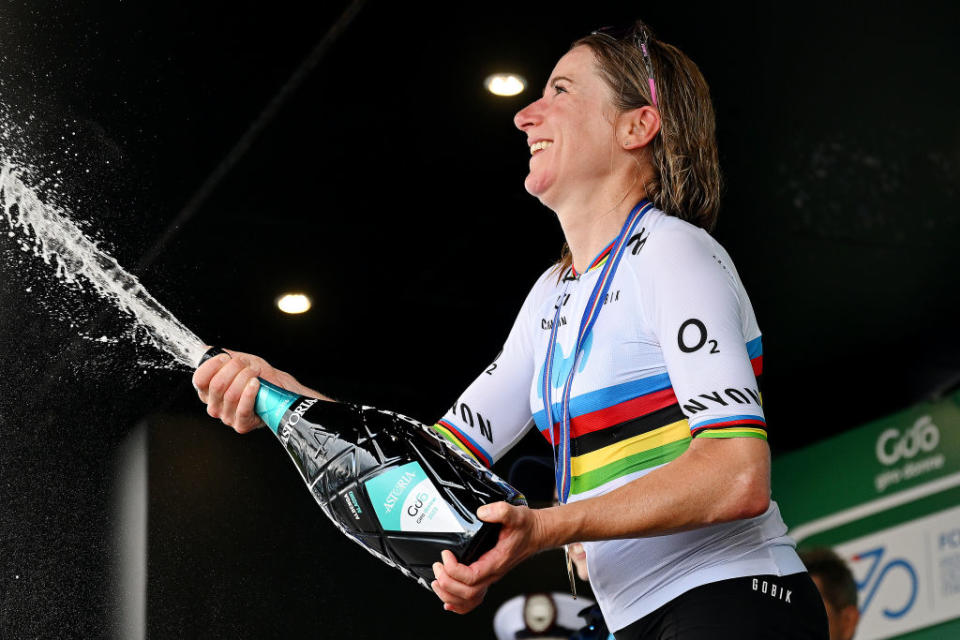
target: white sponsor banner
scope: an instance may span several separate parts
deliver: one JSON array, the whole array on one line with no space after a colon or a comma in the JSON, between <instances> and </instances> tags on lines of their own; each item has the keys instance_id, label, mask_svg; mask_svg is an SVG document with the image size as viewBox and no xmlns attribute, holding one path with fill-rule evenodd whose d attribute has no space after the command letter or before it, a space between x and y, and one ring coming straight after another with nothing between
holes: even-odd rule
<instances>
[{"instance_id":1,"label":"white sponsor banner","mask_svg":"<svg viewBox=\"0 0 960 640\"><path fill-rule=\"evenodd\" d=\"M856 633L857 640L869 640L887 638L960 617L960 507L955 507L835 546L835 551L849 562L858 586L861 620Z\"/></svg>"}]
</instances>

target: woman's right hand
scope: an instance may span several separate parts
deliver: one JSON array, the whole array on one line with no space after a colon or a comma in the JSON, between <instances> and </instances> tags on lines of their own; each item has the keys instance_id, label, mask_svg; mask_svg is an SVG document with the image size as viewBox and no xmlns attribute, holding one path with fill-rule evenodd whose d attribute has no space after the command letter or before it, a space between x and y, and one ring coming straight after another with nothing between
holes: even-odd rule
<instances>
[{"instance_id":1,"label":"woman's right hand","mask_svg":"<svg viewBox=\"0 0 960 640\"><path fill-rule=\"evenodd\" d=\"M255 402L259 385L258 377L285 388L295 390L300 386L292 376L273 367L260 357L242 352L229 351L207 360L193 374L193 383L201 400L207 404L207 412L211 417L219 419L239 433L246 433L264 425L254 411Z\"/></svg>"}]
</instances>

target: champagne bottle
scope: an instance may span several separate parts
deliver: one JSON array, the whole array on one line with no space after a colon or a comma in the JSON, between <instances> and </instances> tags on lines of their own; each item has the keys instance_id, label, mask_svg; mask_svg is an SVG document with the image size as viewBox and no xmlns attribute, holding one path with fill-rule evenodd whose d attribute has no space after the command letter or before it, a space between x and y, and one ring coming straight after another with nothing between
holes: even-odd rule
<instances>
[{"instance_id":1,"label":"champagne bottle","mask_svg":"<svg viewBox=\"0 0 960 640\"><path fill-rule=\"evenodd\" d=\"M501 525L481 522L475 515L480 505L503 500L514 505L526 505L523 495L426 425L396 413L353 404L326 401L294 393L261 379L254 410L282 443L321 509L347 537L428 589L433 577L432 564L440 559L443 548L452 551L461 563L471 563L495 545ZM216 348L207 351L200 363L224 351Z\"/></svg>"}]
</instances>

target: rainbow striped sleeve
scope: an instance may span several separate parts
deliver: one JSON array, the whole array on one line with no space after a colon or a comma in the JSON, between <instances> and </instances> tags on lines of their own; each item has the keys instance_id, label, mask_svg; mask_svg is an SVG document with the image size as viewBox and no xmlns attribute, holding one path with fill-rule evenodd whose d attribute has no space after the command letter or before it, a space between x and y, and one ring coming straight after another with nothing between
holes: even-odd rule
<instances>
[{"instance_id":1,"label":"rainbow striped sleeve","mask_svg":"<svg viewBox=\"0 0 960 640\"><path fill-rule=\"evenodd\" d=\"M765 419L761 416L748 414L741 414L704 421L691 426L691 437L719 438L752 437L767 440ZM759 382L762 373L763 361L761 337L759 337L745 344L749 355L755 376Z\"/></svg>"},{"instance_id":2,"label":"rainbow striped sleeve","mask_svg":"<svg viewBox=\"0 0 960 640\"><path fill-rule=\"evenodd\" d=\"M738 415L704 422L691 430L692 437L720 438L751 437L767 439L765 421L760 416Z\"/></svg>"},{"instance_id":3,"label":"rainbow striped sleeve","mask_svg":"<svg viewBox=\"0 0 960 640\"><path fill-rule=\"evenodd\" d=\"M445 439L453 444L465 453L488 468L492 466L492 458L480 445L449 422L444 420L439 420L432 428L440 434Z\"/></svg>"}]
</instances>

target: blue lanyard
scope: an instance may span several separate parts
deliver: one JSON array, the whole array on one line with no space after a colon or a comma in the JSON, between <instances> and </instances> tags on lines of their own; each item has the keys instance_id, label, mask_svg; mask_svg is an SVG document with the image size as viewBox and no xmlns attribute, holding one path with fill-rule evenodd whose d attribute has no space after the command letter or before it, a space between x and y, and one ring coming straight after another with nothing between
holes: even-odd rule
<instances>
[{"instance_id":1,"label":"blue lanyard","mask_svg":"<svg viewBox=\"0 0 960 640\"><path fill-rule=\"evenodd\" d=\"M542 395L551 442L554 446L554 458L555 478L559 502L565 504L569 496L571 481L570 419L569 404L573 380L583 346L599 315L613 278L628 242L641 218L653 205L644 199L634 207L614 242L608 258L589 298L581 320L570 371L564 384L561 402L561 418L559 422L559 435L556 431L553 415L552 390L552 378L554 354L563 303L569 281L565 285L558 302L547 348L544 370Z\"/></svg>"}]
</instances>

